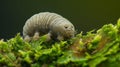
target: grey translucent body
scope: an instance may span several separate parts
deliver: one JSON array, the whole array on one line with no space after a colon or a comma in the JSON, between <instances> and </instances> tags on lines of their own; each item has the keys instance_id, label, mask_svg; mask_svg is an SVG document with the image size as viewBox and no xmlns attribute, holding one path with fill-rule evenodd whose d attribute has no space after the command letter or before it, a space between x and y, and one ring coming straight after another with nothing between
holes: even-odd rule
<instances>
[{"instance_id":1,"label":"grey translucent body","mask_svg":"<svg viewBox=\"0 0 120 67\"><path fill-rule=\"evenodd\" d=\"M26 22L23 28L23 33L24 39L26 39L30 40L32 37L39 38L39 36L46 35L47 35L49 40L52 38L60 40L64 40L65 38L69 38L74 37L75 31L75 29L72 23L66 19L62 17L62 16L55 13L46 12L42 12L37 14L36 14L29 18Z\"/></svg>"}]
</instances>

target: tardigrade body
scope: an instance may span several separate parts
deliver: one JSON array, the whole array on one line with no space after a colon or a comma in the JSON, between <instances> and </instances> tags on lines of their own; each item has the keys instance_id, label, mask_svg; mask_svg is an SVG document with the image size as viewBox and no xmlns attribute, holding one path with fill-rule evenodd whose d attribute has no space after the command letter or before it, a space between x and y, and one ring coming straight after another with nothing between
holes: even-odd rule
<instances>
[{"instance_id":1,"label":"tardigrade body","mask_svg":"<svg viewBox=\"0 0 120 67\"><path fill-rule=\"evenodd\" d=\"M75 31L75 29L72 23L66 19L62 17L62 16L55 13L46 12L43 12L36 14L29 18L26 22L23 28L23 32L24 40L29 41L32 39L36 39L35 40L39 38L39 36L46 35L47 35L48 39L47 37L48 40L52 39L65 40L63 39L74 37Z\"/></svg>"}]
</instances>

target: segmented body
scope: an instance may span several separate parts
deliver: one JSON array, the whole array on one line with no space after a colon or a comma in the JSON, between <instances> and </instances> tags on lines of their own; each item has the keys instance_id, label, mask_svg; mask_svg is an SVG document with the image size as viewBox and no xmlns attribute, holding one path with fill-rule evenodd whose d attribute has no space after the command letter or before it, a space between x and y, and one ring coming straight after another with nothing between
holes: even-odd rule
<instances>
[{"instance_id":1,"label":"segmented body","mask_svg":"<svg viewBox=\"0 0 120 67\"><path fill-rule=\"evenodd\" d=\"M49 34L49 37L52 37L53 35L53 39L55 36L57 39L57 36L60 41L61 37L63 38L61 39L73 37L74 35L75 30L73 24L71 22L64 18L62 16L55 13L46 12L42 12L37 14L36 14L32 16L32 17L27 20L23 28L23 34L24 38L29 37L29 38L35 36L35 33L38 33L39 36L46 35L44 34Z\"/></svg>"}]
</instances>

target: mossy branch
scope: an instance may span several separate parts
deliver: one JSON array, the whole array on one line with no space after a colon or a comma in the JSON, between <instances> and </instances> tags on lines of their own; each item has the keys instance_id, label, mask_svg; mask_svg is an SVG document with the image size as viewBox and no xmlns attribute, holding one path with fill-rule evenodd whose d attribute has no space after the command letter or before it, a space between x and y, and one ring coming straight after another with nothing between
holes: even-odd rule
<instances>
[{"instance_id":1,"label":"mossy branch","mask_svg":"<svg viewBox=\"0 0 120 67\"><path fill-rule=\"evenodd\" d=\"M18 34L13 38L12 38L9 40L8 41L0 40L0 66L3 67L7 66L8 67L63 67L61 66L70 67L91 67L106 67L106 66L110 67L114 66L116 67L120 67L120 63L119 65L120 59L120 20L119 18L116 25L111 24L107 24L103 26L103 27L96 31L96 33L93 31L88 32L86 35L82 35L82 33L78 34L73 38L66 41L62 41L58 42L55 41L45 42L46 37L45 36L41 37L38 41L25 42L22 37Z\"/></svg>"}]
</instances>

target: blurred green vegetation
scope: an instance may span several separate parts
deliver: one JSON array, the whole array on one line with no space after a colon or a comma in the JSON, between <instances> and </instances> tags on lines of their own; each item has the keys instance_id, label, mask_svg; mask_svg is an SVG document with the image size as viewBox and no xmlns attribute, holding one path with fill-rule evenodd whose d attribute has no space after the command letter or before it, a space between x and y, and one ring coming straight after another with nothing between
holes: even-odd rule
<instances>
[{"instance_id":1,"label":"blurred green vegetation","mask_svg":"<svg viewBox=\"0 0 120 67\"><path fill-rule=\"evenodd\" d=\"M76 35L74 38L66 40L67 41L54 41L46 42L46 37L44 36L42 36L39 40L35 41L27 42L23 41L23 38L18 34L13 38L10 39L6 41L2 40L0 40L0 66L3 67L42 67L107 67L105 66L110 67L116 66L114 67L120 67L120 63L119 65L120 59L120 18L115 25L111 24L107 24L102 27L96 31L93 30L86 33L88 34L84 35L83 36L82 32Z\"/></svg>"}]
</instances>

